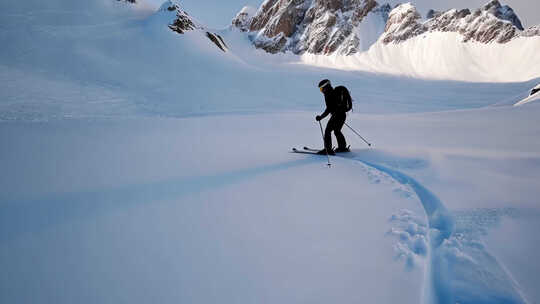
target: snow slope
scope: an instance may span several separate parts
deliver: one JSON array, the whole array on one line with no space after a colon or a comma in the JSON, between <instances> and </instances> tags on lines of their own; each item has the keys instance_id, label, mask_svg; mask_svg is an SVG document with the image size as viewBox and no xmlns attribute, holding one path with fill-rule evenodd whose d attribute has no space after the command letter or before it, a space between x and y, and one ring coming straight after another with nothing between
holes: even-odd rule
<instances>
[{"instance_id":1,"label":"snow slope","mask_svg":"<svg viewBox=\"0 0 540 304\"><path fill-rule=\"evenodd\" d=\"M298 64L297 56L273 56L251 49L243 34L228 29L220 31L230 49L224 53L202 34L194 31L180 35L167 28L168 19L140 5L103 1L84 3L57 0L46 4L36 1L0 3L0 38L4 47L0 57L0 146L0 167L0 269L0 303L145 303L258 302L485 303L537 303L540 262L530 257L525 264L520 258L538 252L540 153L537 118L540 108L535 102L523 107L509 107L539 81L515 83L479 83L427 80L312 67ZM316 84L323 77L348 86L357 101L347 121L375 145L367 150L351 131L344 131L354 151L342 157L332 157L332 169L325 168L326 157L289 153L292 146L321 146L319 128L313 117L324 109Z\"/></svg>"},{"instance_id":2,"label":"snow slope","mask_svg":"<svg viewBox=\"0 0 540 304\"><path fill-rule=\"evenodd\" d=\"M347 70L355 70L402 75L412 77L432 79L452 79L462 81L497 82L513 82L526 81L540 77L540 37L517 38L505 44L472 42L462 43L462 37L459 33L443 32L433 32L428 34L411 38L398 44L383 44L381 40L376 43L366 52L344 57L335 55L325 56L306 54L302 55L302 62L309 65Z\"/></svg>"},{"instance_id":3,"label":"snow slope","mask_svg":"<svg viewBox=\"0 0 540 304\"><path fill-rule=\"evenodd\" d=\"M311 113L287 113L100 122L72 121L45 123L5 123L1 129L2 153L2 226L0 262L9 275L2 277L2 302L34 302L41 298L56 302L147 302L159 295L160 301L195 303L213 301L255 302L356 301L368 300L381 303L458 302L535 302L538 298L535 289L539 273L527 271L520 265L499 262L484 239L487 234L496 245L528 244L532 253L537 251L536 232L538 228L537 180L540 176L538 142L528 140L539 131L534 119L540 109L534 106L529 109L490 109L427 114L351 115L350 122L375 144L375 149L365 149L350 131L345 134L355 149L348 158L332 157L332 169L325 168L326 158L287 153L291 146L302 144L318 147L320 140ZM504 229L499 236L490 234L503 220L518 227L525 222L531 230L516 235ZM527 268L539 269L534 259L527 264ZM233 142L236 149L223 149ZM511 261L521 259L513 254Z\"/></svg>"}]
</instances>

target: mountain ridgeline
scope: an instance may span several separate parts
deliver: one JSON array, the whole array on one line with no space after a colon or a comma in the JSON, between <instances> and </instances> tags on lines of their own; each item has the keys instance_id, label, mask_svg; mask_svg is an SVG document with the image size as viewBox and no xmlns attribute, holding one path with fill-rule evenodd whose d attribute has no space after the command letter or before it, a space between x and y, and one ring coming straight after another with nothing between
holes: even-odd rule
<instances>
[{"instance_id":1,"label":"mountain ridgeline","mask_svg":"<svg viewBox=\"0 0 540 304\"><path fill-rule=\"evenodd\" d=\"M203 34L221 50L225 52L229 49L223 38L218 34L207 29L208 28L197 21L185 11L181 7L178 1L174 0L167 0L162 4L157 13L158 15L163 15L169 20L168 27L173 31L179 34L183 34L189 31L198 31Z\"/></svg>"},{"instance_id":2,"label":"mountain ridgeline","mask_svg":"<svg viewBox=\"0 0 540 304\"><path fill-rule=\"evenodd\" d=\"M254 46L270 53L287 52L298 54L307 53L321 55L350 55L367 50L371 45L380 40L383 44L401 43L415 37L435 32L453 32L461 34L463 43L476 42L487 44L494 42L503 44L519 37L527 37L540 36L540 25L524 29L519 18L509 6L500 4L499 0L493 0L482 7L473 11L466 9L451 9L444 12L430 10L424 21L413 4L409 3L398 5L392 9L389 4L380 4L374 0L266 0L258 10L247 7L241 10L232 22L232 27L248 34Z\"/></svg>"}]
</instances>

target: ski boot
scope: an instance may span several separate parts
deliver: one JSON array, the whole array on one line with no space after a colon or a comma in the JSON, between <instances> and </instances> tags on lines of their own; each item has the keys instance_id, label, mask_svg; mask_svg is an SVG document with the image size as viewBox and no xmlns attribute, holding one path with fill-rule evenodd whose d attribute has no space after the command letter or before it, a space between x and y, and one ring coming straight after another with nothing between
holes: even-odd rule
<instances>
[{"instance_id":1,"label":"ski boot","mask_svg":"<svg viewBox=\"0 0 540 304\"><path fill-rule=\"evenodd\" d=\"M326 149L323 149L319 151L318 150L317 154L322 155L335 155L335 152L331 149L328 150L328 153Z\"/></svg>"},{"instance_id":2,"label":"ski boot","mask_svg":"<svg viewBox=\"0 0 540 304\"><path fill-rule=\"evenodd\" d=\"M339 147L336 149L335 150L336 153L339 153L350 152L350 146L346 147Z\"/></svg>"}]
</instances>

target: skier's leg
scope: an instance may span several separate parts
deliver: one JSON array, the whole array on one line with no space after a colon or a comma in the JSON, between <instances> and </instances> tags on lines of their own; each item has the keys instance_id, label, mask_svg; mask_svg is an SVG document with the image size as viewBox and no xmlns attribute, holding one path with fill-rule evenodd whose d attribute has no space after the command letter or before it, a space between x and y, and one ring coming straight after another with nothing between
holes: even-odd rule
<instances>
[{"instance_id":1,"label":"skier's leg","mask_svg":"<svg viewBox=\"0 0 540 304\"><path fill-rule=\"evenodd\" d=\"M332 117L331 117L328 122L325 129L324 138L324 144L325 148L327 151L331 151L332 149L332 139L331 135L333 128L333 121Z\"/></svg>"},{"instance_id":2,"label":"skier's leg","mask_svg":"<svg viewBox=\"0 0 540 304\"><path fill-rule=\"evenodd\" d=\"M347 144L344 136L341 130L345 122L346 116L346 114L341 115L340 113L339 117L337 114L336 117L334 131L338 144L338 149L345 149L347 148Z\"/></svg>"}]
</instances>

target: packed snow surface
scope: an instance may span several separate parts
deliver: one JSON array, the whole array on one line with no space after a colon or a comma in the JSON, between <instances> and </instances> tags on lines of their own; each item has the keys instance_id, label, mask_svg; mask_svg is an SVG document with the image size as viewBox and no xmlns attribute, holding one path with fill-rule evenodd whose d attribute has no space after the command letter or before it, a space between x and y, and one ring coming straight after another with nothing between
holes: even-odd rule
<instances>
[{"instance_id":1,"label":"packed snow surface","mask_svg":"<svg viewBox=\"0 0 540 304\"><path fill-rule=\"evenodd\" d=\"M180 35L166 27L171 17L138 4L113 1L78 2L57 0L44 4L39 1L5 1L0 4L0 146L0 269L0 303L11 303L273 303L539 303L540 264L536 256L540 249L540 191L539 102L511 107L527 96L539 79L508 83L442 81L300 65L297 56L268 54L252 49L245 35L231 29L218 31L230 48L224 53L199 30ZM313 117L323 111L323 100L316 85L323 77L347 86L355 99L353 111L346 122L374 144L370 149L347 128L343 129L353 152L330 158L330 169L325 156L291 153L291 147L322 147L320 129ZM514 66L514 75L528 72Z\"/></svg>"}]
</instances>

